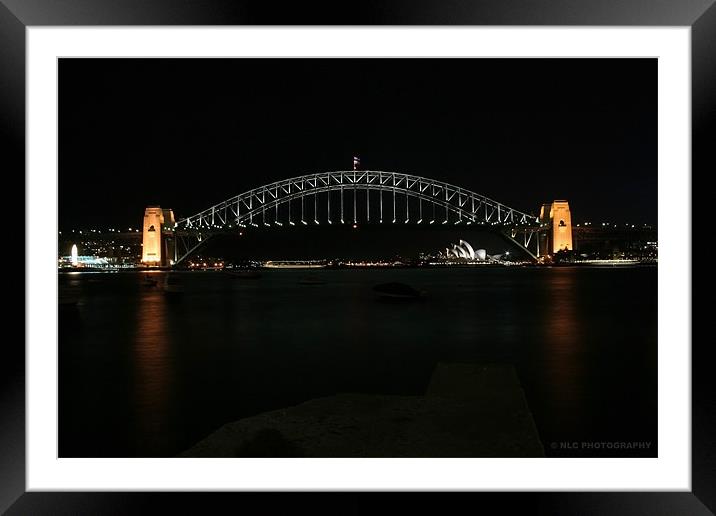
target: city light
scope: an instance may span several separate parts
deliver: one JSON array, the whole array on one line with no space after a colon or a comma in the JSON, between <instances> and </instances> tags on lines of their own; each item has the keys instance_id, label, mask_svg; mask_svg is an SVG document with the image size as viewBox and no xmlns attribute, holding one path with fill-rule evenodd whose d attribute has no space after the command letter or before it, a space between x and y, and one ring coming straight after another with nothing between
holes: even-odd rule
<instances>
[{"instance_id":1,"label":"city light","mask_svg":"<svg viewBox=\"0 0 716 516\"><path fill-rule=\"evenodd\" d=\"M106 258L111 266L140 266L140 262L146 266L161 267L180 267L183 260L180 254L189 251L191 246L182 248L179 252L174 251L174 233L186 229L181 238L192 237L189 233L192 229L212 232L218 232L228 229L248 227L241 220L237 211L232 209L237 221L236 224L225 222L216 223L213 219L218 213L221 220L231 216L228 212L228 207L218 205L202 212L195 216L175 221L171 210L163 210L158 207L152 207L157 213L161 212L167 216L166 220L159 219L154 222L155 232L147 231L153 224L145 224L144 233L135 226L128 226L126 234L113 227L105 228L75 229L67 230L66 233L77 233L83 236L77 243L92 256ZM531 244L534 263L542 263L546 261L537 256L541 252L547 252L543 248L534 250L538 238L533 238L533 233L554 231L553 226L559 218L559 226L569 227L569 218L568 211L557 217L557 208L569 210L566 201L556 201L548 205L550 218L533 218L524 214L515 220L513 210L502 205L495 204L493 210L484 207L484 217L468 210L470 203L456 197L457 205L445 206L446 199L440 197L440 203L435 203L439 210L444 210L444 216L434 216L442 212L433 209L433 219L425 218L427 224L441 224L466 225L475 224L493 233L501 233L506 235L511 231L510 237L517 245L526 248ZM586 241L596 241L608 232L652 230L656 228L647 224L633 224L629 222L602 222L600 232L587 231L593 223L587 220L573 226L575 233L575 249L579 240L584 247ZM251 194L253 197L240 206L249 207L252 202L254 206L252 213L242 215L250 227L292 227L299 223L292 220L290 210L287 217L279 218L280 211L276 208L276 216L263 219L261 211L266 212L264 205L255 206L259 199L256 188ZM636 240L632 243L627 243L628 247L612 253L614 257L626 259L636 257L640 251L645 259L656 261L656 246L644 245L643 240ZM414 225L423 223L423 216L418 217L418 206L420 206L419 216L423 214L424 206L416 203L411 212L404 203L406 210L405 216L395 217L396 211L393 205L388 208L394 214L393 223L401 223ZM327 224L331 224L330 200L327 211L320 210L315 207L301 218L301 225L321 225L322 219L318 216L321 211ZM552 248L556 241L549 243L550 249L548 260L560 249L574 250L568 234L569 229L560 232L561 244ZM383 223L383 217L370 219L372 198L366 198L367 206L366 211L358 218L367 217L367 223ZM394 193L400 181L380 182L386 185L387 190ZM501 255L505 258L515 256L515 263L521 262L522 257L512 251L506 251ZM357 230L361 220L355 219L355 208L354 211L354 222L346 221L341 217L340 222L350 224L352 229ZM280 199L280 191L273 190L264 192L266 198ZM599 253L590 251L580 253L579 257L585 259L594 259ZM120 240L102 238L102 234L111 234ZM315 193L309 190L306 194L315 203ZM242 196L235 196L232 202L234 207ZM260 224L254 223L251 216L261 218ZM164 245L165 238L169 238L169 248ZM374 210L380 205L380 215L383 215L383 206L378 204ZM361 172L361 177L369 177L367 172ZM281 202L272 200L276 207ZM237 231L238 236L244 236L242 231ZM64 232L58 231L61 240ZM431 199L422 199L423 203ZM619 236L618 238L636 238ZM291 199L297 198L294 193ZM617 236L609 236L610 240ZM326 179L322 184L328 184ZM509 215L504 215L509 209ZM466 209L459 209L462 205ZM220 262L206 262L219 264ZM427 263L433 263L430 259ZM272 210L274 205L270 205Z\"/></svg>"}]
</instances>

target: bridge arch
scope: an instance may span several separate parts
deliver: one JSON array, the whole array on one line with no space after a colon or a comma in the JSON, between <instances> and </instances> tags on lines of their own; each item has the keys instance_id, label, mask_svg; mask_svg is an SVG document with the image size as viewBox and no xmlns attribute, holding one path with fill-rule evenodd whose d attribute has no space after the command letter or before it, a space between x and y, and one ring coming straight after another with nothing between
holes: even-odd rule
<instances>
[{"instance_id":1,"label":"bridge arch","mask_svg":"<svg viewBox=\"0 0 716 516\"><path fill-rule=\"evenodd\" d=\"M396 172L351 170L313 173L282 180L241 193L191 216L179 219L174 223L174 232L180 237L193 237L198 241L194 246L184 246L184 253L175 255L175 263L179 263L198 247L205 239L218 232L251 226L258 226L258 220L267 226L265 214L270 210L276 211L275 225L283 225L278 219L279 206L288 205L288 225L317 223L318 201L327 201L328 224L356 222L358 192L363 190L368 204L367 215L370 219L371 192L379 192L379 218L376 222L386 223L397 222L397 198L405 199L404 222L408 223L412 214L416 224L448 223L486 226L501 230L505 236L534 256L528 248L535 225L539 225L538 218L477 193L448 183L424 177ZM306 222L303 212L307 198L313 202L315 220ZM291 220L291 203L301 201L301 221ZM331 200L333 191L340 193L340 206L333 206L337 219L331 220ZM435 216L438 207L445 216L441 222L436 221ZM384 194L390 195L386 203L393 208L384 211ZM518 232L524 235L524 244L515 241ZM344 201L346 193L352 203L347 210ZM428 207L427 214L423 207L426 202ZM410 199L415 203L410 210ZM454 220L448 220L452 213Z\"/></svg>"}]
</instances>

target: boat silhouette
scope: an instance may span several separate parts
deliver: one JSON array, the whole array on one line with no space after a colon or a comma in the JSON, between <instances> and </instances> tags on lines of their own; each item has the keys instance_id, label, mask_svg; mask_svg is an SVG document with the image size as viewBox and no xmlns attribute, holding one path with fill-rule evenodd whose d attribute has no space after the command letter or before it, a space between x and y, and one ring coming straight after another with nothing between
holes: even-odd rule
<instances>
[{"instance_id":1,"label":"boat silhouette","mask_svg":"<svg viewBox=\"0 0 716 516\"><path fill-rule=\"evenodd\" d=\"M165 276L163 285L163 289L164 293L170 296L174 297L180 295L184 293L184 285L180 282L178 278L175 274L170 273Z\"/></svg>"},{"instance_id":2,"label":"boat silhouette","mask_svg":"<svg viewBox=\"0 0 716 516\"><path fill-rule=\"evenodd\" d=\"M422 298L426 295L426 291L419 291L407 284L396 282L390 282L373 286L373 291L377 293L380 298L388 300L413 300Z\"/></svg>"}]
</instances>

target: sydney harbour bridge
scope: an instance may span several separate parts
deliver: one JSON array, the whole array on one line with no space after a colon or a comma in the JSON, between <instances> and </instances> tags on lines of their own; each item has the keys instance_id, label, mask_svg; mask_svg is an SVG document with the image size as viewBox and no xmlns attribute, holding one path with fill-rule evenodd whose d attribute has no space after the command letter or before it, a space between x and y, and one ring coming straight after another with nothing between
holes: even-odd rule
<instances>
[{"instance_id":1,"label":"sydney harbour bridge","mask_svg":"<svg viewBox=\"0 0 716 516\"><path fill-rule=\"evenodd\" d=\"M172 211L150 206L145 213L143 262L178 266L215 234L239 231L243 228L256 227L334 224L381 224L452 225L479 226L499 234L523 250L531 258L536 259L544 252L540 248L540 234L549 231L551 222L543 212L539 217L516 209L472 191L434 179L396 172L360 170L312 173L267 184L239 194L190 216L175 221Z\"/></svg>"}]
</instances>

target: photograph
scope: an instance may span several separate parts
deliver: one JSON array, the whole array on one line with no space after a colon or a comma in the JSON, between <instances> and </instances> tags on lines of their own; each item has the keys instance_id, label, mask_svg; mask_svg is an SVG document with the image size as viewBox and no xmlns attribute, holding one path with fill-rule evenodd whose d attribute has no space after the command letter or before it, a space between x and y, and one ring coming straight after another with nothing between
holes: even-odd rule
<instances>
[{"instance_id":1,"label":"photograph","mask_svg":"<svg viewBox=\"0 0 716 516\"><path fill-rule=\"evenodd\" d=\"M58 458L193 458L200 457L463 458L496 457L575 458L658 458L658 58L395 58L391 57L57 58L58 153L57 182Z\"/></svg>"}]
</instances>

